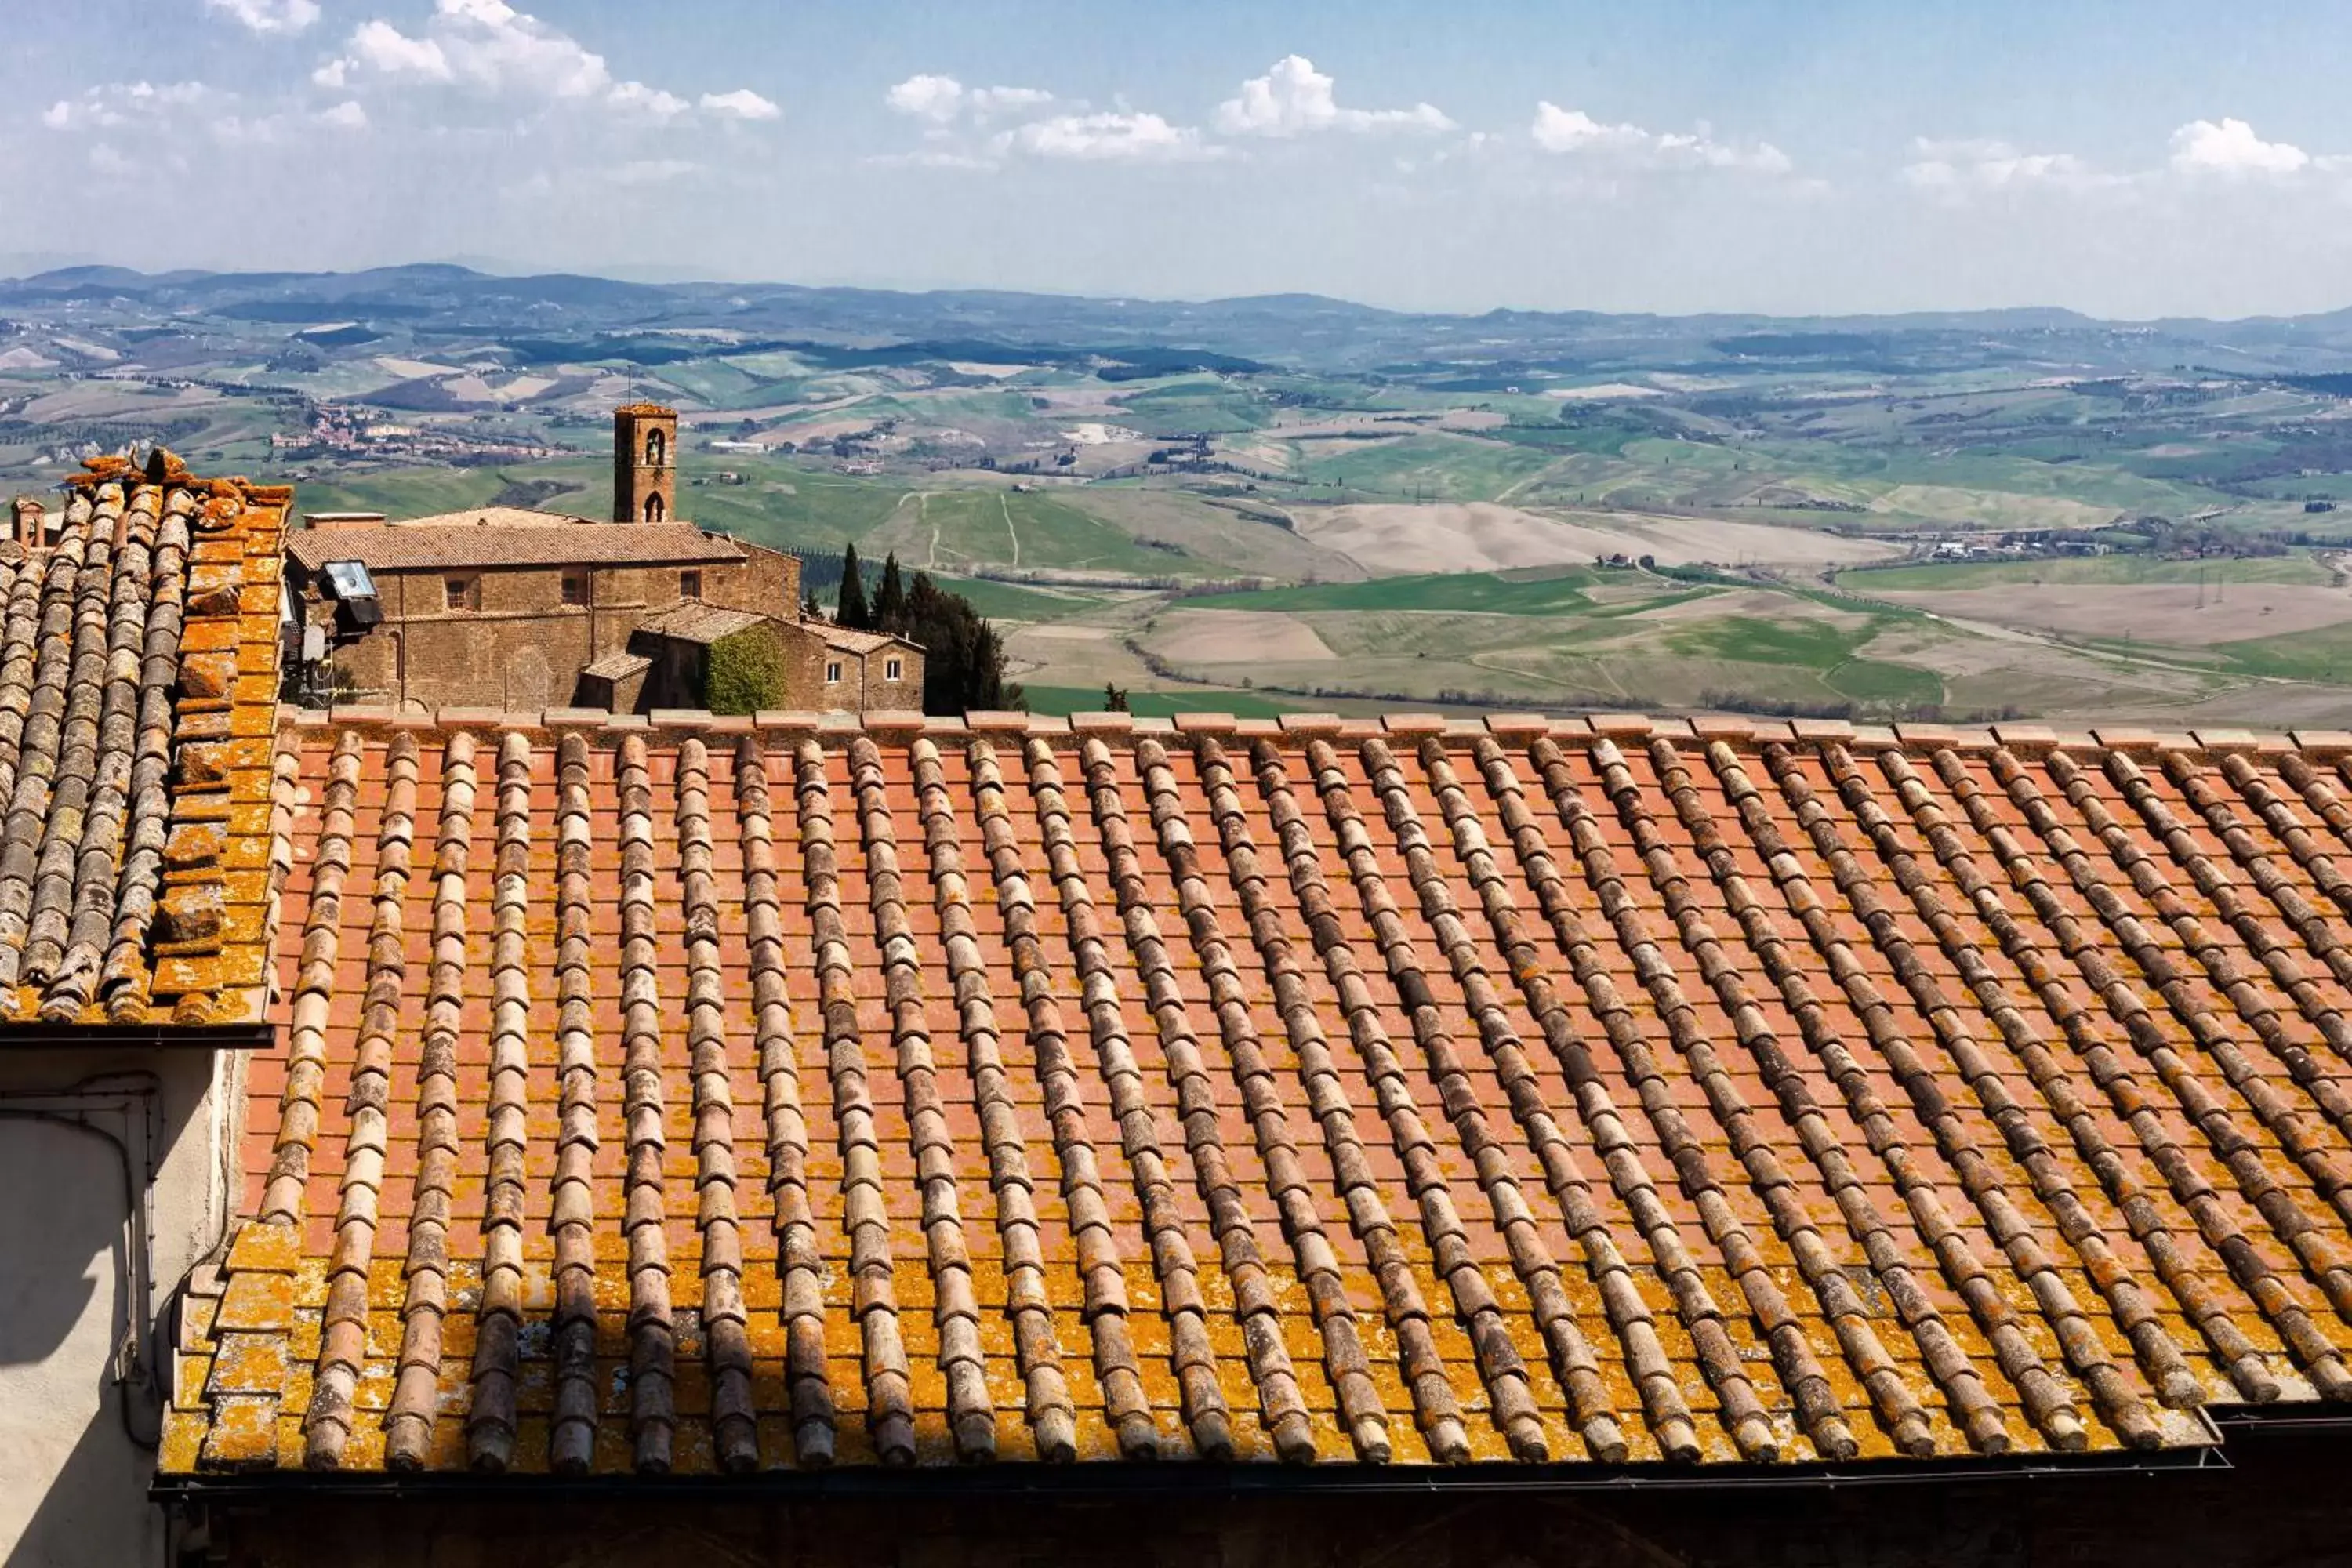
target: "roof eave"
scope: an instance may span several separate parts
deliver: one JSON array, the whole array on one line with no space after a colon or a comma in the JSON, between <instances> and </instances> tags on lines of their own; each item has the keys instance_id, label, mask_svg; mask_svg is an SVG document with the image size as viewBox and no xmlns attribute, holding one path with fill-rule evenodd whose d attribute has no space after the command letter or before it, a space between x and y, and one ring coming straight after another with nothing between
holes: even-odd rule
<instances>
[{"instance_id":1,"label":"roof eave","mask_svg":"<svg viewBox=\"0 0 2352 1568\"><path fill-rule=\"evenodd\" d=\"M502 1498L526 1503L569 1498L842 1499L1036 1495L1069 1499L1087 1497L1673 1490L1696 1493L2105 1477L2228 1468L2230 1463L2217 1446L2196 1445L2168 1449L2074 1455L2042 1453L1981 1458L1768 1464L1636 1464L1489 1462L1465 1466L1170 1462L1015 1463L898 1468L877 1465L763 1471L752 1476L611 1473L575 1477L452 1472L320 1471L273 1468L244 1472L157 1474L149 1493L160 1502L289 1500L299 1498Z\"/></svg>"}]
</instances>

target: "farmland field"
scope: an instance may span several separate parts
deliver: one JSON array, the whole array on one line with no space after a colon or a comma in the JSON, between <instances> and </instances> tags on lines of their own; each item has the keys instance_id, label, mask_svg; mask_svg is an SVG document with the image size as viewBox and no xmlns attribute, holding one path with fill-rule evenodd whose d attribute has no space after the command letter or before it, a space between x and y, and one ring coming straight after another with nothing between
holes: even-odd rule
<instances>
[{"instance_id":1,"label":"farmland field","mask_svg":"<svg viewBox=\"0 0 2352 1568\"><path fill-rule=\"evenodd\" d=\"M934 574L939 586L965 597L982 616L1011 622L1042 622L1057 620L1082 613L1099 605L1100 597L1076 591L1046 589L982 579Z\"/></svg>"},{"instance_id":2,"label":"farmland field","mask_svg":"<svg viewBox=\"0 0 2352 1568\"><path fill-rule=\"evenodd\" d=\"M2054 558L2028 561L1966 562L1857 569L1842 578L1844 586L1864 594L1885 591L1948 592L2031 584L2106 584L2268 583L2326 585L2333 580L2331 570L2307 552L2268 556L2167 560L2135 554Z\"/></svg>"},{"instance_id":3,"label":"farmland field","mask_svg":"<svg viewBox=\"0 0 2352 1568\"><path fill-rule=\"evenodd\" d=\"M1589 563L1614 554L1671 565L1699 563L1775 565L1854 564L1886 558L1895 552L1886 545L1802 529L1615 513L1548 512L1484 502L1434 505L1358 504L1298 510L1299 531L1313 543L1375 574L1422 574Z\"/></svg>"},{"instance_id":4,"label":"farmland field","mask_svg":"<svg viewBox=\"0 0 2352 1568\"><path fill-rule=\"evenodd\" d=\"M1290 611L1320 610L1461 610L1530 616L1587 606L1590 602L1582 592L1601 580L1601 574L1588 570L1569 569L1519 574L1466 573L1385 577L1355 584L1315 584L1223 595L1193 601L1200 605L1242 610Z\"/></svg>"},{"instance_id":5,"label":"farmland field","mask_svg":"<svg viewBox=\"0 0 2352 1568\"><path fill-rule=\"evenodd\" d=\"M1145 546L1119 528L1056 497L1000 489L920 490L903 499L861 547L870 553L892 548L908 566L952 571L976 564L998 565L1013 570L1158 575L1170 574L1192 558L1180 548L1158 550Z\"/></svg>"},{"instance_id":6,"label":"farmland field","mask_svg":"<svg viewBox=\"0 0 2352 1568\"><path fill-rule=\"evenodd\" d=\"M1368 441L1340 439L1290 442L1295 454L1290 471L1308 486L1383 496L1411 496L1418 500L1455 501L1496 500L1518 483L1542 471L1553 460L1546 454L1485 439L1433 433Z\"/></svg>"},{"instance_id":7,"label":"farmland field","mask_svg":"<svg viewBox=\"0 0 2352 1568\"><path fill-rule=\"evenodd\" d=\"M0 279L0 479L36 494L83 457L168 445L202 468L295 484L298 510L368 510L405 519L501 502L593 518L608 515L610 411L642 397L680 409L678 516L768 546L860 555L932 574L999 623L1012 664L1043 707L1091 705L1107 681L1134 693L1137 709L1437 706L1721 708L1779 714L2352 725L2352 317L2135 326L1998 312L1792 337L1805 351L1749 353L1763 326L1715 320L1511 311L1454 319L1287 298L1187 302L644 285L609 294L511 279L470 295L461 269L390 274L381 311L355 324L345 282L301 276ZM2114 548L2101 556L2062 554L2052 533Z\"/></svg>"},{"instance_id":8,"label":"farmland field","mask_svg":"<svg viewBox=\"0 0 2352 1568\"><path fill-rule=\"evenodd\" d=\"M1889 601L1945 615L2084 637L2115 639L2191 648L2258 637L2305 634L2352 620L2352 591L2336 587L2270 583L2241 584L2234 593L2188 584L2167 584L2053 586L2025 585L1949 593L1896 593L1885 595Z\"/></svg>"},{"instance_id":9,"label":"farmland field","mask_svg":"<svg viewBox=\"0 0 2352 1568\"><path fill-rule=\"evenodd\" d=\"M1128 710L1142 717L1165 717L1190 712L1223 712L1241 718L1266 718L1298 710L1301 704L1240 691L1204 691L1129 690ZM1057 715L1100 710L1105 694L1101 687L1024 686L1029 710L1042 714Z\"/></svg>"}]
</instances>

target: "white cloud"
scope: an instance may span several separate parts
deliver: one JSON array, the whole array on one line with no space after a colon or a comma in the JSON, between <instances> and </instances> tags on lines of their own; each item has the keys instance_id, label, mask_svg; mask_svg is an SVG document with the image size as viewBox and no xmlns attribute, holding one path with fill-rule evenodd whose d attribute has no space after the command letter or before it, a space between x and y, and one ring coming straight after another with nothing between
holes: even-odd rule
<instances>
[{"instance_id":1,"label":"white cloud","mask_svg":"<svg viewBox=\"0 0 2352 1568\"><path fill-rule=\"evenodd\" d=\"M58 132L110 133L114 142L145 137L135 154L146 167L168 166L198 136L227 149L290 145L310 128L356 132L371 125L364 106L350 99L312 110L285 100L257 105L238 94L197 81L160 84L141 81L91 87L78 99L57 101L41 114L43 125ZM126 157L120 145L100 142L93 150L94 166Z\"/></svg>"},{"instance_id":2,"label":"white cloud","mask_svg":"<svg viewBox=\"0 0 2352 1568\"><path fill-rule=\"evenodd\" d=\"M699 165L690 161L677 159L632 160L615 167L605 176L612 184L626 186L651 185L666 184L696 172Z\"/></svg>"},{"instance_id":3,"label":"white cloud","mask_svg":"<svg viewBox=\"0 0 2352 1568\"><path fill-rule=\"evenodd\" d=\"M1173 161L1214 156L1219 150L1204 144L1196 128L1173 125L1158 114L1130 112L1060 115L1015 127L991 138L990 149L1000 155L1015 153L1044 158L1085 161Z\"/></svg>"},{"instance_id":4,"label":"white cloud","mask_svg":"<svg viewBox=\"0 0 2352 1568\"><path fill-rule=\"evenodd\" d=\"M1951 203L1990 195L2047 191L2074 195L2097 194L2125 200L2153 200L2229 185L2253 187L2302 185L2312 179L2352 174L2352 157L2314 154L2290 143L2263 141L2244 120L2191 121L2171 132L2166 162L2127 172L2103 170L2073 153L2028 153L2002 140L1920 138L1912 144L1913 161L1901 166L1899 179L1915 189Z\"/></svg>"},{"instance_id":5,"label":"white cloud","mask_svg":"<svg viewBox=\"0 0 2352 1568\"><path fill-rule=\"evenodd\" d=\"M925 73L915 75L892 86L884 96L887 106L898 112L945 124L960 113L964 92L961 83L949 76Z\"/></svg>"},{"instance_id":6,"label":"white cloud","mask_svg":"<svg viewBox=\"0 0 2352 1568\"><path fill-rule=\"evenodd\" d=\"M229 113L213 118L205 128L215 141L226 146L250 145L265 146L281 143L288 127L286 117L278 115L247 116Z\"/></svg>"},{"instance_id":7,"label":"white cloud","mask_svg":"<svg viewBox=\"0 0 2352 1568\"><path fill-rule=\"evenodd\" d=\"M2295 174L2313 163L2312 156L2293 143L2263 142L2245 121L2226 117L2218 122L2200 119L2180 127L2172 133L2170 164L2176 172L2189 174L2211 174L2225 177Z\"/></svg>"},{"instance_id":8,"label":"white cloud","mask_svg":"<svg viewBox=\"0 0 2352 1568\"><path fill-rule=\"evenodd\" d=\"M965 114L976 121L1042 108L1053 102L1055 95L1038 89L1003 86L968 89L950 76L926 73L914 76L892 86L885 94L885 104L894 111L945 127Z\"/></svg>"},{"instance_id":9,"label":"white cloud","mask_svg":"<svg viewBox=\"0 0 2352 1568\"><path fill-rule=\"evenodd\" d=\"M366 20L354 29L341 54L323 62L311 75L315 85L344 91L368 82L396 86L456 86L495 99L600 108L625 115L669 122L697 107L683 96L643 82L615 79L605 58L561 30L499 0L435 0L435 10L420 31L412 35L381 18ZM739 120L773 119L780 113L775 105L746 88L703 95L699 101L704 111Z\"/></svg>"},{"instance_id":10,"label":"white cloud","mask_svg":"<svg viewBox=\"0 0 2352 1568\"><path fill-rule=\"evenodd\" d=\"M58 100L41 113L42 123L48 129L58 131L120 128L140 123L154 123L177 110L192 108L230 96L194 80L157 85L142 80L90 87L78 99Z\"/></svg>"},{"instance_id":11,"label":"white cloud","mask_svg":"<svg viewBox=\"0 0 2352 1568\"><path fill-rule=\"evenodd\" d=\"M1978 139L1944 140L1919 138L1913 144L1915 159L1899 172L1904 182L1920 190L1955 196L1972 193L2035 190L2084 191L2124 184L2128 177L2103 173L2077 155L2065 153L2027 153L2003 141Z\"/></svg>"},{"instance_id":12,"label":"white cloud","mask_svg":"<svg viewBox=\"0 0 2352 1568\"><path fill-rule=\"evenodd\" d=\"M430 38L410 38L384 20L375 19L363 22L354 32L349 43L350 55L321 67L314 80L329 72L335 73L333 85L342 86L350 74L363 68L389 78L415 78L441 82L451 81L457 74L439 43Z\"/></svg>"},{"instance_id":13,"label":"white cloud","mask_svg":"<svg viewBox=\"0 0 2352 1568\"><path fill-rule=\"evenodd\" d=\"M1529 133L1538 147L1549 153L1570 156L1597 157L1631 166L1674 169L1714 169L1774 176L1789 174L1794 166L1785 153L1768 142L1744 146L1717 141L1704 125L1694 132L1652 132L1633 123L1601 123L1581 110L1564 109L1547 100L1539 102Z\"/></svg>"},{"instance_id":14,"label":"white cloud","mask_svg":"<svg viewBox=\"0 0 2352 1568\"><path fill-rule=\"evenodd\" d=\"M1287 137L1329 130L1360 132L1384 131L1445 132L1455 128L1453 121L1432 104L1421 102L1409 109L1371 110L1340 107L1336 100L1333 77L1317 70L1308 58L1291 54L1276 62L1265 75L1244 81L1237 97L1219 104L1214 123L1224 134Z\"/></svg>"},{"instance_id":15,"label":"white cloud","mask_svg":"<svg viewBox=\"0 0 2352 1568\"><path fill-rule=\"evenodd\" d=\"M1087 112L1084 102L1070 103L1057 115L1039 112L1063 100L1040 89L1002 86L971 89L947 74L921 73L895 83L883 96L887 109L923 122L925 147L912 153L881 155L866 161L882 165L987 171L1011 157L1098 162L1176 161L1220 155L1222 150L1205 143L1198 128L1173 124L1159 114L1129 110L1123 103L1114 111ZM988 134L988 121L1009 120L1017 121Z\"/></svg>"},{"instance_id":16,"label":"white cloud","mask_svg":"<svg viewBox=\"0 0 2352 1568\"><path fill-rule=\"evenodd\" d=\"M998 114L1041 108L1055 101L1055 96L1048 91L1030 88L998 86L970 89L965 95L967 102L976 118L986 119Z\"/></svg>"},{"instance_id":17,"label":"white cloud","mask_svg":"<svg viewBox=\"0 0 2352 1568\"><path fill-rule=\"evenodd\" d=\"M320 20L320 9L315 0L204 0L208 10L225 13L252 32L260 35L299 34Z\"/></svg>"},{"instance_id":18,"label":"white cloud","mask_svg":"<svg viewBox=\"0 0 2352 1568\"><path fill-rule=\"evenodd\" d=\"M699 100L699 107L705 111L724 117L750 121L768 121L781 118L782 110L776 103L748 89L741 89L725 93L705 93Z\"/></svg>"},{"instance_id":19,"label":"white cloud","mask_svg":"<svg viewBox=\"0 0 2352 1568\"><path fill-rule=\"evenodd\" d=\"M667 91L648 87L641 82L627 81L614 85L606 96L606 100L616 110L639 112L666 121L687 111L690 106L686 100Z\"/></svg>"},{"instance_id":20,"label":"white cloud","mask_svg":"<svg viewBox=\"0 0 2352 1568\"><path fill-rule=\"evenodd\" d=\"M868 157L863 161L875 166L927 168L993 173L1003 167L997 160L986 156L948 150L927 149L908 153L878 154Z\"/></svg>"},{"instance_id":21,"label":"white cloud","mask_svg":"<svg viewBox=\"0 0 2352 1568\"><path fill-rule=\"evenodd\" d=\"M388 78L445 82L458 80L492 93L586 99L609 91L614 83L604 59L564 34L497 0L439 0L422 37L410 37L383 19L369 20L356 29L350 42L350 64Z\"/></svg>"},{"instance_id":22,"label":"white cloud","mask_svg":"<svg viewBox=\"0 0 2352 1568\"><path fill-rule=\"evenodd\" d=\"M1631 124L1610 125L1598 122L1583 110L1563 110L1547 100L1539 103L1531 133L1538 145L1549 153L1568 153L1601 150L1631 151L1646 147L1652 139L1647 132Z\"/></svg>"}]
</instances>

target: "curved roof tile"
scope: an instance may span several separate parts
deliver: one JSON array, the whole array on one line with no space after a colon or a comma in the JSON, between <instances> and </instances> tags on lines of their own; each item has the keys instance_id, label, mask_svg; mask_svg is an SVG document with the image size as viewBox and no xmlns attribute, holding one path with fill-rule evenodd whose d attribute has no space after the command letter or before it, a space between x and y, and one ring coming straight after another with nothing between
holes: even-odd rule
<instances>
[{"instance_id":1,"label":"curved roof tile","mask_svg":"<svg viewBox=\"0 0 2352 1568\"><path fill-rule=\"evenodd\" d=\"M275 777L278 554L290 491L235 479L202 480L161 448L141 468L121 458L92 458L72 480L56 537L0 552L0 1016L49 1026L260 1023L265 1009L266 955L281 866L272 856L274 817L293 781Z\"/></svg>"}]
</instances>

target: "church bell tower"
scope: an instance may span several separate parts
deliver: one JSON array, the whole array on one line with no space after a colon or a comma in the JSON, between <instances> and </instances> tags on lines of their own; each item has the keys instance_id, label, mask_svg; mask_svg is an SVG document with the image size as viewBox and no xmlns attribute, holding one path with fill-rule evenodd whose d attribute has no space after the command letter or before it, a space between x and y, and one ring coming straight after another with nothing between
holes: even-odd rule
<instances>
[{"instance_id":1,"label":"church bell tower","mask_svg":"<svg viewBox=\"0 0 2352 1568\"><path fill-rule=\"evenodd\" d=\"M676 451L678 416L675 409L651 404L631 404L614 410L614 521L621 522L667 522L676 519Z\"/></svg>"}]
</instances>

